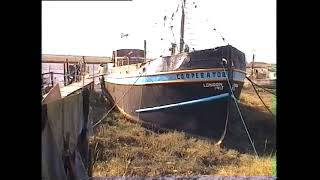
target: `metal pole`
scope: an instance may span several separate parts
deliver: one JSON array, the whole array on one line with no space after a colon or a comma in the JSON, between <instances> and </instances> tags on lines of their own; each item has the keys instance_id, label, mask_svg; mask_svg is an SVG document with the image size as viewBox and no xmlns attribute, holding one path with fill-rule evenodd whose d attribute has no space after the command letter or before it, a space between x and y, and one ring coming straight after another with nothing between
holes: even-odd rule
<instances>
[{"instance_id":1,"label":"metal pole","mask_svg":"<svg viewBox=\"0 0 320 180\"><path fill-rule=\"evenodd\" d=\"M181 7L182 9L181 25L180 32L180 47L179 51L180 53L183 52L184 40L184 31L185 15L185 11L184 11L186 0L183 0L183 3Z\"/></svg>"},{"instance_id":2,"label":"metal pole","mask_svg":"<svg viewBox=\"0 0 320 180\"><path fill-rule=\"evenodd\" d=\"M233 87L235 89L233 77L234 68L233 66L232 51L231 46L228 46L228 55L229 65L228 63L229 71L229 78L231 85L231 91L233 91ZM231 94L233 93L231 92L230 92Z\"/></svg>"},{"instance_id":3,"label":"metal pole","mask_svg":"<svg viewBox=\"0 0 320 180\"><path fill-rule=\"evenodd\" d=\"M146 62L146 40L144 40L144 62Z\"/></svg>"}]
</instances>

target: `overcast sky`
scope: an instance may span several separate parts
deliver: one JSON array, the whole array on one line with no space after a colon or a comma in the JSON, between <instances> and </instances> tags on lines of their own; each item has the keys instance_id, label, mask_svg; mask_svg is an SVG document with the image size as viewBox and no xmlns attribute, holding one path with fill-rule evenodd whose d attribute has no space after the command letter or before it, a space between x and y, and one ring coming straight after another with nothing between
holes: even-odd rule
<instances>
[{"instance_id":1,"label":"overcast sky","mask_svg":"<svg viewBox=\"0 0 320 180\"><path fill-rule=\"evenodd\" d=\"M147 56L151 58L167 55L171 42L175 42L179 45L179 39L180 17L181 9L176 13L177 8L182 0L135 0L131 1L96 1L92 2L86 1L42 1L42 54L49 54L75 55L96 56L111 56L113 50L124 48L138 48L143 49L143 40L147 40ZM276 0L187 0L186 11L185 41L190 48L201 49L211 48L229 43L245 53L248 62L252 61L252 53L254 52L257 61L262 61L270 63L276 63ZM121 38L121 33L129 34L127 38ZM225 42L223 42L221 36L225 37ZM172 21L172 13L175 13ZM168 17L164 22L164 16ZM172 32L170 26L174 26Z\"/></svg>"}]
</instances>

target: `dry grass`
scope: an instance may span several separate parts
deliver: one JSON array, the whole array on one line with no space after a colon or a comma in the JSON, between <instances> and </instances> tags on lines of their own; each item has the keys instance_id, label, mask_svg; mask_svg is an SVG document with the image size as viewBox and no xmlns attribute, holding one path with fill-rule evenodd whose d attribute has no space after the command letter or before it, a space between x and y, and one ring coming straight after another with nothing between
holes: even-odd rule
<instances>
[{"instance_id":1,"label":"dry grass","mask_svg":"<svg viewBox=\"0 0 320 180\"><path fill-rule=\"evenodd\" d=\"M222 166L218 168L218 173L217 171L216 175L227 176L233 175L240 176L269 176L273 175L271 161L269 157L259 157L261 158L257 159L254 157L246 155L241 155L240 158L240 163L226 166Z\"/></svg>"},{"instance_id":2,"label":"dry grass","mask_svg":"<svg viewBox=\"0 0 320 180\"><path fill-rule=\"evenodd\" d=\"M240 101L250 106L261 109L264 109L264 106L261 101L252 87L249 87L245 89L241 92L240 99ZM259 94L262 99L265 103L269 109L271 109L273 104L272 102L273 102L274 95L271 94L266 92L260 91Z\"/></svg>"},{"instance_id":3,"label":"dry grass","mask_svg":"<svg viewBox=\"0 0 320 180\"><path fill-rule=\"evenodd\" d=\"M182 133L178 132L174 132L159 134L149 132L137 124L133 124L127 121L117 113L113 113L115 117L110 118L107 124L101 127L96 136L103 137L95 139L93 145L97 146L95 158L97 160L94 165L93 176L145 176L149 177L170 175L179 176L206 175L223 175L228 176L245 175L268 176L272 176L271 165L271 158L260 158L256 159L253 155L241 154L234 150L226 150L207 141L193 138L188 138Z\"/></svg>"},{"instance_id":4,"label":"dry grass","mask_svg":"<svg viewBox=\"0 0 320 180\"><path fill-rule=\"evenodd\" d=\"M114 112L106 119L102 125L95 129L95 138L90 145L94 148L94 153L93 157L95 160L93 167L93 177L120 176L137 176L144 177L167 176L183 176L206 175L237 176L273 176L272 162L274 158L267 156L257 158L253 155L242 153L236 150L228 149L215 145L211 142L196 138L187 138L183 132L171 132L159 134L146 129L137 124L130 123L118 112ZM254 100L250 101L250 95L243 94L246 99L254 104Z\"/></svg>"}]
</instances>

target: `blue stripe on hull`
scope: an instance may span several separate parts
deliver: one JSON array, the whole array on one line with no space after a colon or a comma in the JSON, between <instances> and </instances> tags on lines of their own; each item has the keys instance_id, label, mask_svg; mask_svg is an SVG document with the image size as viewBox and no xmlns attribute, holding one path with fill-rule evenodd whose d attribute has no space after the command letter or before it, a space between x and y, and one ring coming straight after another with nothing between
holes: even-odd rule
<instances>
[{"instance_id":1,"label":"blue stripe on hull","mask_svg":"<svg viewBox=\"0 0 320 180\"><path fill-rule=\"evenodd\" d=\"M105 80L110 83L119 84L136 85L140 85L158 83L178 81L192 82L202 80L202 81L219 80L226 80L226 73L223 71L205 71L203 72L199 72L193 73L195 72L185 73L168 74L152 75L146 76L148 75L146 75L138 77L117 77L105 76ZM244 81L245 77L245 73L243 73L235 71L233 76L233 80L238 81Z\"/></svg>"}]
</instances>

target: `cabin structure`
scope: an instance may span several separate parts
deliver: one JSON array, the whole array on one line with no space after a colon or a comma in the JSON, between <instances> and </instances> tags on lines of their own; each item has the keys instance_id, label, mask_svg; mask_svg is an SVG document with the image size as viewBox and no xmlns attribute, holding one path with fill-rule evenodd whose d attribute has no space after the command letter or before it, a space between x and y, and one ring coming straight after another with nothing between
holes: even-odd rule
<instances>
[{"instance_id":1,"label":"cabin structure","mask_svg":"<svg viewBox=\"0 0 320 180\"><path fill-rule=\"evenodd\" d=\"M120 50L113 51L112 59L114 62L116 67L117 66L122 66L127 65L140 63L145 62L145 52L144 50L136 49L118 49Z\"/></svg>"}]
</instances>

